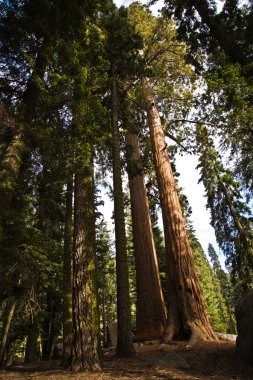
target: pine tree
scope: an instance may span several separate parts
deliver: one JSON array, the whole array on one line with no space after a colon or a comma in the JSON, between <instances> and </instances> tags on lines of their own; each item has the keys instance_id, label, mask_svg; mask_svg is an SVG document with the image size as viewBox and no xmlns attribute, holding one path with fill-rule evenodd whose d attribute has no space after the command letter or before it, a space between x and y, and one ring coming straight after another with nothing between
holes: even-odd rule
<instances>
[{"instance_id":1,"label":"pine tree","mask_svg":"<svg viewBox=\"0 0 253 380\"><path fill-rule=\"evenodd\" d=\"M228 327L228 332L234 334L236 330L234 315L234 307L235 303L233 299L233 286L230 280L229 273L226 273L222 268L217 254L213 246L210 243L208 246L208 255L211 260L214 274L217 285L220 289L220 292L225 302L228 313L227 323Z\"/></svg>"},{"instance_id":2,"label":"pine tree","mask_svg":"<svg viewBox=\"0 0 253 380\"><path fill-rule=\"evenodd\" d=\"M220 157L215 148L212 138L210 137L206 128L202 126L197 126L197 134L199 154L199 167L201 171L201 179L206 189L207 201L207 207L209 207L211 212L211 222L215 230L217 240L220 246L227 258L227 265L232 265L233 270L238 272L240 276L244 280L245 290L249 287L252 280L251 276L252 268L252 234L250 224L250 220L247 216L250 210L242 200L239 184L235 179L231 171L224 168Z\"/></svg>"},{"instance_id":3,"label":"pine tree","mask_svg":"<svg viewBox=\"0 0 253 380\"><path fill-rule=\"evenodd\" d=\"M190 235L191 246L192 248L201 287L206 304L209 318L214 331L222 333L232 333L230 326L231 311L228 309L226 299L222 291L222 287L220 282L213 271L206 257L200 244L192 232Z\"/></svg>"}]
</instances>

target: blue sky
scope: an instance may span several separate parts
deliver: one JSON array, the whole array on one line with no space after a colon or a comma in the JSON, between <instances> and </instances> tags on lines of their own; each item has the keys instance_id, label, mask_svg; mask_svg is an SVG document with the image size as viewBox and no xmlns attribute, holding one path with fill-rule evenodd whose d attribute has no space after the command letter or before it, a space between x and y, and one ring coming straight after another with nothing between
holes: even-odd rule
<instances>
[{"instance_id":1,"label":"blue sky","mask_svg":"<svg viewBox=\"0 0 253 380\"><path fill-rule=\"evenodd\" d=\"M119 8L122 5L127 6L133 2L133 1L137 1L135 0L114 0L114 2ZM162 0L158 0L156 4L151 7L152 11L155 13L162 7L163 3L163 1ZM138 1L144 4L146 4L149 2L146 0L139 1L141 0Z\"/></svg>"}]
</instances>

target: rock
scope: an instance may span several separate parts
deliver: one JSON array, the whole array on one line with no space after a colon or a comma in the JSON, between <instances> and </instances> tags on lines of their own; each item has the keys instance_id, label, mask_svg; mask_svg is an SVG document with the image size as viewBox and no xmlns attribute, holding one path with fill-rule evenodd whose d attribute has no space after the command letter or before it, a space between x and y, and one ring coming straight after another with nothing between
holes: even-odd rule
<instances>
[{"instance_id":1,"label":"rock","mask_svg":"<svg viewBox=\"0 0 253 380\"><path fill-rule=\"evenodd\" d=\"M236 342L238 355L239 354L248 364L253 365L253 289L243 296L236 306L236 317L238 336Z\"/></svg>"},{"instance_id":2,"label":"rock","mask_svg":"<svg viewBox=\"0 0 253 380\"><path fill-rule=\"evenodd\" d=\"M190 367L186 360L180 355L174 351L170 351L172 352L159 352L154 355L145 361L147 366L158 367L168 368L181 369L189 369Z\"/></svg>"},{"instance_id":3,"label":"rock","mask_svg":"<svg viewBox=\"0 0 253 380\"><path fill-rule=\"evenodd\" d=\"M216 331L215 335L216 334L219 340L227 341L236 342L237 337L238 336L233 334L217 333Z\"/></svg>"},{"instance_id":4,"label":"rock","mask_svg":"<svg viewBox=\"0 0 253 380\"><path fill-rule=\"evenodd\" d=\"M177 349L177 346L170 344L166 343L162 343L161 345L160 343L158 350L160 351L167 352L171 352L173 350Z\"/></svg>"},{"instance_id":5,"label":"rock","mask_svg":"<svg viewBox=\"0 0 253 380\"><path fill-rule=\"evenodd\" d=\"M138 353L144 353L148 352L157 351L159 348L159 344L145 344L142 342L138 343L134 343L135 352Z\"/></svg>"},{"instance_id":6,"label":"rock","mask_svg":"<svg viewBox=\"0 0 253 380\"><path fill-rule=\"evenodd\" d=\"M160 343L160 340L152 340L150 341L143 341L143 344L146 345L156 345Z\"/></svg>"}]
</instances>

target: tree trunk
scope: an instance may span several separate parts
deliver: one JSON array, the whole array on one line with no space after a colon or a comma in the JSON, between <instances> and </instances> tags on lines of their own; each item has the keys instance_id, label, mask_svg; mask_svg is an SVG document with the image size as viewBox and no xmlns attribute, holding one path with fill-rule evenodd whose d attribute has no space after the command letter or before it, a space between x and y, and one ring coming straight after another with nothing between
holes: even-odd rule
<instances>
[{"instance_id":1,"label":"tree trunk","mask_svg":"<svg viewBox=\"0 0 253 380\"><path fill-rule=\"evenodd\" d=\"M32 322L29 327L29 330L26 344L25 355L25 363L32 363L37 362L39 357L38 354L38 347L39 329L38 320L36 316L35 316Z\"/></svg>"},{"instance_id":2,"label":"tree trunk","mask_svg":"<svg viewBox=\"0 0 253 380\"><path fill-rule=\"evenodd\" d=\"M104 291L102 288L102 325L103 341L103 348L105 348L107 339L106 334L106 318L105 301Z\"/></svg>"},{"instance_id":3,"label":"tree trunk","mask_svg":"<svg viewBox=\"0 0 253 380\"><path fill-rule=\"evenodd\" d=\"M51 318L45 322L44 323L43 330L43 335L42 352L42 356L43 360L51 360L53 355L53 351L55 339L57 335L56 327L56 323L54 319L55 317L55 310L51 310L53 316L49 317Z\"/></svg>"},{"instance_id":4,"label":"tree trunk","mask_svg":"<svg viewBox=\"0 0 253 380\"><path fill-rule=\"evenodd\" d=\"M72 293L73 289L72 282L72 221L72 204L73 182L72 178L67 182L66 201L65 228L64 241L64 251L63 274L63 351L62 366L68 368L71 358L71 354L73 334L72 311Z\"/></svg>"},{"instance_id":5,"label":"tree trunk","mask_svg":"<svg viewBox=\"0 0 253 380\"><path fill-rule=\"evenodd\" d=\"M113 72L111 99L111 120L113 132L113 176L114 198L115 237L116 253L117 294L117 317L118 321L117 336L117 356L124 357L130 357L134 355L134 350L132 338L129 290L129 285L127 261L126 239L123 192L121 173L120 144L120 138L118 125L117 95L115 74Z\"/></svg>"},{"instance_id":6,"label":"tree trunk","mask_svg":"<svg viewBox=\"0 0 253 380\"><path fill-rule=\"evenodd\" d=\"M17 301L15 300L13 301L12 301L6 305L5 317L2 336L0 347L0 365L2 365L4 360L5 350L8 337L11 325L14 315L16 308Z\"/></svg>"},{"instance_id":7,"label":"tree trunk","mask_svg":"<svg viewBox=\"0 0 253 380\"><path fill-rule=\"evenodd\" d=\"M139 144L137 135L129 133L126 135L127 155L128 169L133 229L134 247L135 252L136 270L137 299L136 320L136 331L135 340L140 341L157 339L161 338L165 328L166 320L166 310L161 285L152 227L150 215L147 194L144 179Z\"/></svg>"},{"instance_id":8,"label":"tree trunk","mask_svg":"<svg viewBox=\"0 0 253 380\"><path fill-rule=\"evenodd\" d=\"M6 353L5 366L8 367L13 365L14 353L15 343L15 339L12 339L14 340L10 340L12 341L8 343L8 347L6 347Z\"/></svg>"},{"instance_id":9,"label":"tree trunk","mask_svg":"<svg viewBox=\"0 0 253 380\"><path fill-rule=\"evenodd\" d=\"M186 230L171 166L166 146L165 137L158 110L155 104L155 100L148 79L145 79L144 84L146 99L148 122L151 138L152 148L157 178L163 219L167 260L168 266L169 281L168 298L168 312L167 325L164 337L164 341L168 341L179 338L190 339L191 344L199 340L215 339L216 337L209 322L204 302L201 293L199 281L197 276L194 262Z\"/></svg>"},{"instance_id":10,"label":"tree trunk","mask_svg":"<svg viewBox=\"0 0 253 380\"><path fill-rule=\"evenodd\" d=\"M91 158L86 168L75 176L75 191L74 220L74 251L73 274L73 322L74 330L71 369L75 371L95 370L100 368L99 347L98 339L99 325L97 299L96 272L95 245L95 226L94 203L93 163Z\"/></svg>"}]
</instances>

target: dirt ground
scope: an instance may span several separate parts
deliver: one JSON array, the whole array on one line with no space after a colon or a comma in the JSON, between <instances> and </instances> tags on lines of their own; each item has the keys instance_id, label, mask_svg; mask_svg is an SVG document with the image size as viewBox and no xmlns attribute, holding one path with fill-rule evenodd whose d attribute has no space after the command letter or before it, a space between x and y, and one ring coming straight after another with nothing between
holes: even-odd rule
<instances>
[{"instance_id":1,"label":"dirt ground","mask_svg":"<svg viewBox=\"0 0 253 380\"><path fill-rule=\"evenodd\" d=\"M184 343L179 343L172 345L168 345L162 350L167 352L157 351L158 345L149 345L139 346L137 350L137 356L133 359L116 359L113 351L106 352L101 372L92 373L88 372L75 374L67 371L62 371L57 361L45 362L41 362L35 366L15 365L10 368L6 369L0 371L0 380L24 380L28 379L41 380L66 380L70 379L79 380L126 380L130 379L143 380L169 379L178 380L239 380L253 380L253 368L242 362L236 353L235 344L230 342L211 342L207 343L202 343L196 346L190 346ZM156 363L156 358L163 356L170 359L170 363L166 362L162 362Z\"/></svg>"}]
</instances>

